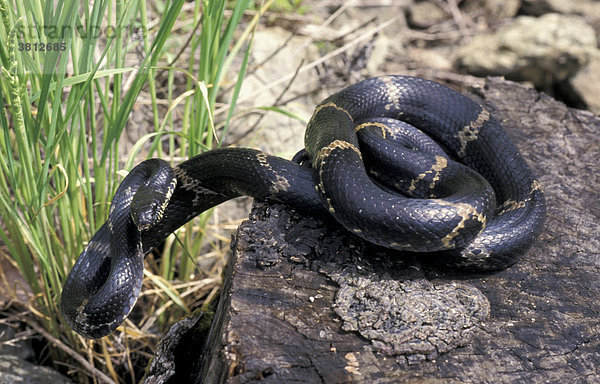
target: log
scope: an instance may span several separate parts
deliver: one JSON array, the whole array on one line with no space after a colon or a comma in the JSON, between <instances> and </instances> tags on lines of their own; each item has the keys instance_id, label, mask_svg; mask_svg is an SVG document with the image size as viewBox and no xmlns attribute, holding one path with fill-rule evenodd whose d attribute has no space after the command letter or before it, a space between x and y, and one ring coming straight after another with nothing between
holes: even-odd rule
<instances>
[{"instance_id":1,"label":"log","mask_svg":"<svg viewBox=\"0 0 600 384\"><path fill-rule=\"evenodd\" d=\"M472 96L487 107L504 126L545 189L549 214L542 235L530 251L516 265L493 274L465 274L450 272L410 255L404 255L367 244L329 221L305 216L279 205L256 203L248 219L239 227L232 244L233 254L226 271L225 284L206 346L201 370L188 381L208 383L482 383L540 383L555 382L584 383L600 381L600 309L596 301L600 294L600 237L598 226L600 214L598 174L600 120L591 113L573 109L533 89L498 78L488 78L484 87L472 89Z\"/></svg>"}]
</instances>

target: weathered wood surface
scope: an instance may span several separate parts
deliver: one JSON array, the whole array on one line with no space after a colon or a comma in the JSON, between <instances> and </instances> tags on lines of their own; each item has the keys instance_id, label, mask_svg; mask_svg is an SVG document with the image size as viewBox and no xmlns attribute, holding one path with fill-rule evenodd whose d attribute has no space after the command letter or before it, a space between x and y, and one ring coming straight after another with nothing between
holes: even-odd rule
<instances>
[{"instance_id":1,"label":"weathered wood surface","mask_svg":"<svg viewBox=\"0 0 600 384\"><path fill-rule=\"evenodd\" d=\"M298 215L279 206L259 204L235 236L232 256L201 376L204 383L517 383L600 383L600 278L599 188L600 120L590 113L569 109L559 102L526 87L499 79L488 79L485 87L474 91L496 118L500 119L543 185L547 197L548 216L544 231L532 250L512 268L490 275L452 275L430 265L367 245L332 225ZM386 290L392 293L388 298L429 311L418 329L394 319L382 295ZM401 339L394 339L383 331L390 325L403 326ZM367 318L351 319L363 310L381 316L380 322ZM407 306L401 316L418 316ZM344 297L353 297L352 305L343 302ZM428 301L434 301L429 308L421 307ZM453 297L444 302L443 295Z\"/></svg>"}]
</instances>

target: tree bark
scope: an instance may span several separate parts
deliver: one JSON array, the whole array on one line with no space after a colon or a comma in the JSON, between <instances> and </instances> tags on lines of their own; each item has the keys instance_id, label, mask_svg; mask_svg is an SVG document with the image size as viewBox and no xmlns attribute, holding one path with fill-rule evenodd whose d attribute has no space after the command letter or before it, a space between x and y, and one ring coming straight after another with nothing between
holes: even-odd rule
<instances>
[{"instance_id":1,"label":"tree bark","mask_svg":"<svg viewBox=\"0 0 600 384\"><path fill-rule=\"evenodd\" d=\"M226 273L225 284L211 332L200 378L203 383L511 383L587 383L600 381L600 310L596 301L600 294L599 192L600 120L589 112L571 109L544 94L512 82L491 77L483 88L473 90L472 96L485 105L503 125L542 184L547 198L547 221L539 240L517 264L498 273L481 275L451 273L413 258L367 244L328 221L304 216L279 205L256 204L248 220L241 225L233 241L233 254Z\"/></svg>"}]
</instances>

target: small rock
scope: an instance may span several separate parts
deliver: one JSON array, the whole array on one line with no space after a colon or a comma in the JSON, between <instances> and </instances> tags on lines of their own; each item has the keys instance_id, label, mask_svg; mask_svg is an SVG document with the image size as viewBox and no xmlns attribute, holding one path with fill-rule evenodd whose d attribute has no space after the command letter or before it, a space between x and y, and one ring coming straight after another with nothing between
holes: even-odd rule
<instances>
[{"instance_id":1,"label":"small rock","mask_svg":"<svg viewBox=\"0 0 600 384\"><path fill-rule=\"evenodd\" d=\"M25 360L33 358L35 354L30 339L23 340L19 338L15 330L8 324L0 324L0 355L10 355L18 357Z\"/></svg>"},{"instance_id":2,"label":"small rock","mask_svg":"<svg viewBox=\"0 0 600 384\"><path fill-rule=\"evenodd\" d=\"M411 25L418 28L427 28L439 23L450 18L450 16L434 3L425 1L423 2L416 3L410 6L408 10L408 20Z\"/></svg>"},{"instance_id":3,"label":"small rock","mask_svg":"<svg viewBox=\"0 0 600 384\"><path fill-rule=\"evenodd\" d=\"M438 48L425 49L415 48L411 49L407 53L412 60L425 68L430 68L434 70L447 71L452 71L453 65L450 54L450 50L446 47L440 47Z\"/></svg>"},{"instance_id":4,"label":"small rock","mask_svg":"<svg viewBox=\"0 0 600 384\"><path fill-rule=\"evenodd\" d=\"M465 3L464 12L471 14L478 13L482 15L487 19L501 19L514 17L518 12L521 5L521 0L473 0Z\"/></svg>"},{"instance_id":5,"label":"small rock","mask_svg":"<svg viewBox=\"0 0 600 384\"><path fill-rule=\"evenodd\" d=\"M45 384L49 383L56 384L63 384L72 383L70 380L48 367L38 366L14 356L8 355L0 355L0 383Z\"/></svg>"},{"instance_id":6,"label":"small rock","mask_svg":"<svg viewBox=\"0 0 600 384\"><path fill-rule=\"evenodd\" d=\"M569 82L573 92L591 111L597 114L600 114L600 51L597 51L592 57L585 67L582 68Z\"/></svg>"},{"instance_id":7,"label":"small rock","mask_svg":"<svg viewBox=\"0 0 600 384\"><path fill-rule=\"evenodd\" d=\"M600 2L593 0L523 0L522 9L522 13L526 14L539 16L548 13L574 14L581 15L597 15L596 18L600 17Z\"/></svg>"},{"instance_id":8,"label":"small rock","mask_svg":"<svg viewBox=\"0 0 600 384\"><path fill-rule=\"evenodd\" d=\"M555 14L547 14L538 18L523 16L517 18L514 23L499 30L495 33L477 37L457 51L455 62L459 67L466 69L469 73L480 76L495 75L502 75L512 80L533 82L538 88L549 89L555 84L564 81L575 73L588 62L597 45L595 31L580 17Z\"/></svg>"}]
</instances>

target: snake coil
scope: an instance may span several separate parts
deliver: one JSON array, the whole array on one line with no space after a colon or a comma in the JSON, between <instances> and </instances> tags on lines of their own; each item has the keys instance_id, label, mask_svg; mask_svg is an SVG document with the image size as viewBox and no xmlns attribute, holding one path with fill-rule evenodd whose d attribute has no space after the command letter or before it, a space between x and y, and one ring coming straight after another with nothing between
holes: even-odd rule
<instances>
[{"instance_id":1,"label":"snake coil","mask_svg":"<svg viewBox=\"0 0 600 384\"><path fill-rule=\"evenodd\" d=\"M494 270L509 266L528 249L541 230L545 216L545 202L541 188L510 139L486 109L459 93L434 82L406 76L384 76L363 81L334 94L319 104L307 126L304 151L293 162L250 149L232 148L205 152L172 168L163 160L153 159L138 164L123 181L115 194L107 222L94 235L71 270L62 291L61 310L69 325L81 335L92 338L101 337L115 330L129 314L140 292L143 275L143 257L176 229L203 211L232 198L244 195L283 203L309 214L329 214L350 231L366 240L392 249L433 254L453 267L474 270ZM309 166L297 164L302 158Z\"/></svg>"}]
</instances>

